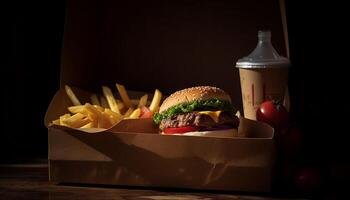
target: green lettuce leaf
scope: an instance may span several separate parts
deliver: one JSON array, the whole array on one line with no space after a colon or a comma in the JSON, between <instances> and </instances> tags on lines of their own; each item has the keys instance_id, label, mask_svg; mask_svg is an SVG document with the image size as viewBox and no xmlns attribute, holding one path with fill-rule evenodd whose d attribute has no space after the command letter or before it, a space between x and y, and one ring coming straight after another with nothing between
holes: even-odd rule
<instances>
[{"instance_id":1,"label":"green lettuce leaf","mask_svg":"<svg viewBox=\"0 0 350 200\"><path fill-rule=\"evenodd\" d=\"M161 120L169 118L177 114L188 113L194 111L210 111L221 110L232 113L233 115L236 111L236 110L229 101L227 101L215 98L211 98L213 99L203 100L193 101L192 103L184 104L179 104L172 107L171 107L165 111L164 112L155 114L154 118L153 119L156 124L160 124Z\"/></svg>"}]
</instances>

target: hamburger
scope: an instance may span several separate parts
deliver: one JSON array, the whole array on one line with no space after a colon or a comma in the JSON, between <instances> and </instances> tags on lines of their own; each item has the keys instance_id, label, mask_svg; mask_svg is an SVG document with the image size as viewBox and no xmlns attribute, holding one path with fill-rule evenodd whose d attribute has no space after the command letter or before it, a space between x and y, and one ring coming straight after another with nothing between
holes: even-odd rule
<instances>
[{"instance_id":1,"label":"hamburger","mask_svg":"<svg viewBox=\"0 0 350 200\"><path fill-rule=\"evenodd\" d=\"M233 131L239 126L239 119L235 116L236 110L232 105L230 96L220 88L208 86L199 86L185 89L175 92L165 99L160 107L159 111L153 118L155 123L159 125L160 133L163 134L189 135L198 136L233 136Z\"/></svg>"}]
</instances>

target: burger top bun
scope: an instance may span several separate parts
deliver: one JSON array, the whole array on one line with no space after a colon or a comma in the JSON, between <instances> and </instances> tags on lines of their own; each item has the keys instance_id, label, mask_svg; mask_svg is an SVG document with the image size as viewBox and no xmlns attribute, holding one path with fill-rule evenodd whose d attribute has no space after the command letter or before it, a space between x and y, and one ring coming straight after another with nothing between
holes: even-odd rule
<instances>
[{"instance_id":1,"label":"burger top bun","mask_svg":"<svg viewBox=\"0 0 350 200\"><path fill-rule=\"evenodd\" d=\"M172 94L167 98L165 99L160 107L159 113L160 111L160 113L177 104L190 103L196 100L205 100L213 98L216 98L224 100L231 102L231 98L230 97L226 92L221 89L216 87L206 86L196 86L198 87L193 87L184 89L176 92Z\"/></svg>"}]
</instances>

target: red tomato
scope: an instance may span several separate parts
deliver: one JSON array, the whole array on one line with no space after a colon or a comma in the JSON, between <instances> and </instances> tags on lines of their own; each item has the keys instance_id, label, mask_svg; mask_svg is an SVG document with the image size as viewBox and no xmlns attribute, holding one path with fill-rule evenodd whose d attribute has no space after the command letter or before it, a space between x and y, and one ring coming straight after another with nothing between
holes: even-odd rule
<instances>
[{"instance_id":1,"label":"red tomato","mask_svg":"<svg viewBox=\"0 0 350 200\"><path fill-rule=\"evenodd\" d=\"M152 118L153 116L153 112L148 109L147 107L143 106L142 105L141 110L140 118Z\"/></svg>"},{"instance_id":2,"label":"red tomato","mask_svg":"<svg viewBox=\"0 0 350 200\"><path fill-rule=\"evenodd\" d=\"M183 126L185 127L169 128L164 129L164 133L169 134L178 134L194 131L198 131L199 129L199 127L191 126Z\"/></svg>"},{"instance_id":3,"label":"red tomato","mask_svg":"<svg viewBox=\"0 0 350 200\"><path fill-rule=\"evenodd\" d=\"M260 106L257 111L256 117L258 121L261 121L266 123L270 125L276 129L280 130L283 128L287 127L288 123L288 112L284 106L282 104L275 101L264 101Z\"/></svg>"}]
</instances>

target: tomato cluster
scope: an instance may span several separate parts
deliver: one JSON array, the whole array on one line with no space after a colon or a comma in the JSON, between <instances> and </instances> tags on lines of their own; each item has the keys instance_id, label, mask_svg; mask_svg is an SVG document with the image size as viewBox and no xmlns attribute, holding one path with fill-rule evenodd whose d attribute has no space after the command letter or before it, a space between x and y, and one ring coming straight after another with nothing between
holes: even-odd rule
<instances>
[{"instance_id":1,"label":"tomato cluster","mask_svg":"<svg viewBox=\"0 0 350 200\"><path fill-rule=\"evenodd\" d=\"M310 165L302 164L304 159L302 155L305 147L305 139L304 134L301 128L297 126L290 126L289 119L289 114L286 108L278 101L265 101L259 107L256 114L256 119L272 126L275 130L275 135L278 152L278 160L279 164L277 167L278 175L277 179L279 180L287 187L293 188L300 192L307 193L319 190L321 187L323 180L323 176L319 167Z\"/></svg>"}]
</instances>

